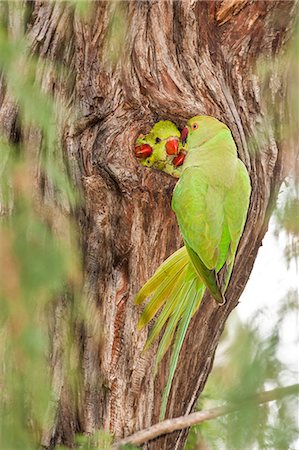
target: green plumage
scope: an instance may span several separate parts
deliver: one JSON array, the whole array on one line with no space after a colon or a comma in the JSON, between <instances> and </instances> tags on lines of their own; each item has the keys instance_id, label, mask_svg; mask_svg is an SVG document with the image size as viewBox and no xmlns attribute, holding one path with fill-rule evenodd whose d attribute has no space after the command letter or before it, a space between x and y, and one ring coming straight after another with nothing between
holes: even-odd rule
<instances>
[{"instance_id":1,"label":"green plumage","mask_svg":"<svg viewBox=\"0 0 299 450\"><path fill-rule=\"evenodd\" d=\"M198 116L188 121L188 141L189 151L184 162L182 175L174 190L172 204L177 217L178 223L195 270L204 282L217 302L221 304L225 301L224 295L232 269L235 255L245 222L249 203L250 191L250 180L246 169L242 162L238 159L236 146L230 131L225 125L212 117ZM221 276L217 275L222 268Z\"/></svg>"},{"instance_id":2,"label":"green plumage","mask_svg":"<svg viewBox=\"0 0 299 450\"><path fill-rule=\"evenodd\" d=\"M155 144L158 130L161 134L161 127L165 129L163 123L159 122L143 140L153 146L153 152L148 162L142 164L157 168L180 178L173 192L172 206L176 215L185 246L173 254L161 265L153 276L144 286L136 296L136 303L141 304L146 298L151 297L141 316L138 326L142 328L150 322L159 310L161 310L148 338L146 348L150 346L159 335L165 325L164 333L158 348L156 366L160 362L175 336L170 364L168 381L163 394L160 419L164 418L169 394L180 352L191 318L199 306L206 288L220 305L225 301L225 293L231 274L238 245L246 219L251 189L248 173L243 163L238 159L236 146L230 131L226 125L211 117L205 116L198 116L189 120L187 124L188 133L187 140L188 150L183 165L178 168L172 167L172 159L167 155L163 146ZM176 131L168 120L163 139L165 140Z\"/></svg>"}]
</instances>

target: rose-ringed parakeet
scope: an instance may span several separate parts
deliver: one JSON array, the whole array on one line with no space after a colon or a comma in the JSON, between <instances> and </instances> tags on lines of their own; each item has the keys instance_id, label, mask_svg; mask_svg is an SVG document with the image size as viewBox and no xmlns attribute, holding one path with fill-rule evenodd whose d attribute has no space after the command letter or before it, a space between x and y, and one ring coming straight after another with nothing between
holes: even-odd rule
<instances>
[{"instance_id":1,"label":"rose-ringed parakeet","mask_svg":"<svg viewBox=\"0 0 299 450\"><path fill-rule=\"evenodd\" d=\"M188 121L187 125L182 131L181 135L183 144L187 140L189 151L183 166L182 175L173 192L172 206L177 218L184 242L191 260L196 271L205 284L216 301L221 304L225 301L224 294L230 278L237 248L246 220L251 190L249 175L245 166L238 157L236 146L229 128L224 124L213 117L205 116L196 116Z\"/></svg>"},{"instance_id":2,"label":"rose-ringed parakeet","mask_svg":"<svg viewBox=\"0 0 299 450\"><path fill-rule=\"evenodd\" d=\"M149 346L158 335L167 320L167 325L158 349L157 362L158 364L169 346L176 330L176 336L171 357L169 378L163 394L160 418L164 418L169 394L181 347L192 316L199 306L206 287L220 305L225 301L224 294L229 281L239 240L245 224L251 188L248 174L246 168L238 158L235 144L228 127L214 118L206 116L198 116L189 120L181 135L183 145L187 141L188 151L181 167L181 176L174 190L172 204L186 246L177 251L162 264L153 276L138 293L136 299L137 303L142 303L149 295L153 295L142 315L139 324L144 327L164 304L164 307L155 324L145 346Z\"/></svg>"}]
</instances>

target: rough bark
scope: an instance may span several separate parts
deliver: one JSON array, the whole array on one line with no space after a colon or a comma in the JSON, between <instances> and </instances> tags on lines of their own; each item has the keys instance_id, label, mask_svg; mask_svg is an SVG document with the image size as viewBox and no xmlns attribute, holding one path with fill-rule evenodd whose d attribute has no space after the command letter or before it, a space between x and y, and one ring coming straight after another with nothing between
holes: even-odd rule
<instances>
[{"instance_id":1,"label":"rough bark","mask_svg":"<svg viewBox=\"0 0 299 450\"><path fill-rule=\"evenodd\" d=\"M157 377L153 377L152 368L156 347L142 354L147 332L136 332L136 325L140 312L133 302L134 295L162 261L181 245L181 239L171 207L171 193L176 181L164 174L142 168L133 157L134 140L141 131L147 131L156 120L169 118L181 127L192 115L205 114L217 117L230 127L238 147L239 156L247 166L252 184L252 195L246 228L238 252L225 306L220 308L207 296L193 319L184 344L175 378L166 417L175 417L191 411L204 386L212 367L215 350L229 314L236 306L247 281L267 227L271 208L284 174L288 154L281 141L280 132L271 121L265 128L269 99L278 121L284 117L285 86L282 78L278 77L273 59L288 38L295 12L295 3L291 1L168 1L94 2L91 15L79 19L67 3L31 2L26 30L33 54L64 64L73 71L73 79L58 78L45 67L41 73L44 88L63 100L76 114L76 120L72 114L62 133L63 147L74 184L83 189L86 204L75 216L80 229L84 257L86 298L92 315L89 329L78 329L77 333L83 382L75 400L66 387L61 361L62 341L59 324L69 299L61 301L53 314L53 338L52 361L58 412L54 428L44 435L44 446L61 443L72 446L75 432L92 432L103 427L111 431L119 439L158 421L161 393L167 377L169 353L163 361ZM120 8L128 26L119 60L114 62L108 59L107 40L111 19ZM17 110L0 84L0 118L8 135L14 138ZM182 449L187 435L184 431L159 438L143 447L150 449ZM263 90L264 83L257 69L262 56L269 62L270 74L267 90ZM38 151L41 139L35 134L29 133L22 138Z\"/></svg>"}]
</instances>

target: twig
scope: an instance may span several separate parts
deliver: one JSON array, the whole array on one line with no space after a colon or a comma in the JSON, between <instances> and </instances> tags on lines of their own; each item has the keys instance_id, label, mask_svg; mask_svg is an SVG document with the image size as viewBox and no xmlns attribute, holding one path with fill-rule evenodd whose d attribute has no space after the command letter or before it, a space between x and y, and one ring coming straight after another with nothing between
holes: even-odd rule
<instances>
[{"instance_id":1,"label":"twig","mask_svg":"<svg viewBox=\"0 0 299 450\"><path fill-rule=\"evenodd\" d=\"M273 401L299 392L299 384L295 384L286 387L273 389L273 390L263 392L250 397L248 397L237 403L222 406L203 411L192 413L186 416L182 416L175 418L165 420L150 427L139 431L115 443L112 449L120 449L124 444L140 445L157 437L166 434L192 426L218 417L223 416L235 411L239 410L242 406L248 402L253 402L257 404L261 404Z\"/></svg>"}]
</instances>

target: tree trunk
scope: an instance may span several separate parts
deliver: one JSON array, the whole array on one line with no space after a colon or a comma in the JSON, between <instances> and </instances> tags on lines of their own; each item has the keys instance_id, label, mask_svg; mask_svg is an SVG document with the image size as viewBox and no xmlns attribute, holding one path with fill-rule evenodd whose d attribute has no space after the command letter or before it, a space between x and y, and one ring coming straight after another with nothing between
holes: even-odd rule
<instances>
[{"instance_id":1,"label":"tree trunk","mask_svg":"<svg viewBox=\"0 0 299 450\"><path fill-rule=\"evenodd\" d=\"M134 296L163 260L183 244L171 206L171 194L176 181L165 174L141 167L133 156L134 141L140 132L148 131L157 120L170 119L180 127L192 116L202 114L215 116L229 126L237 143L239 155L248 168L252 185L252 192L247 224L239 248L225 306L220 308L206 295L189 328L180 357L167 410L167 418L191 412L212 368L215 350L229 314L236 306L249 276L268 224L269 214L284 175L288 154L281 140L280 127L274 129L274 121L265 121L275 107L275 118L280 122L284 119L286 91L283 78L278 76L274 58L287 39L295 13L295 3L291 1L169 1L96 2L91 4L92 13L84 18L77 17L69 3L31 2L26 30L32 51L40 57L60 62L73 71L73 78L58 78L47 68L43 69L43 87L67 104L73 112L62 132L63 146L74 184L84 191L85 205L75 216L81 235L85 272L85 298L91 314L89 329L76 329L83 383L75 399L66 386L61 361L63 350L59 321L69 301L65 299L58 304L53 315L52 365L58 410L55 425L44 437L43 446L61 443L72 446L75 432L91 433L102 427L121 438L158 421L161 394L168 376L169 352L162 362L157 377L153 377L153 364L156 346L142 354L148 331L137 332L136 327L140 311L133 303ZM14 137L17 111L0 86L0 118L9 136ZM177 432L143 446L149 449L183 449L187 432ZM267 87L258 69L261 56L266 59L270 73ZM37 136L24 136L24 141L33 139L38 149L40 142ZM128 29L122 34L120 29L126 25Z\"/></svg>"}]
</instances>

